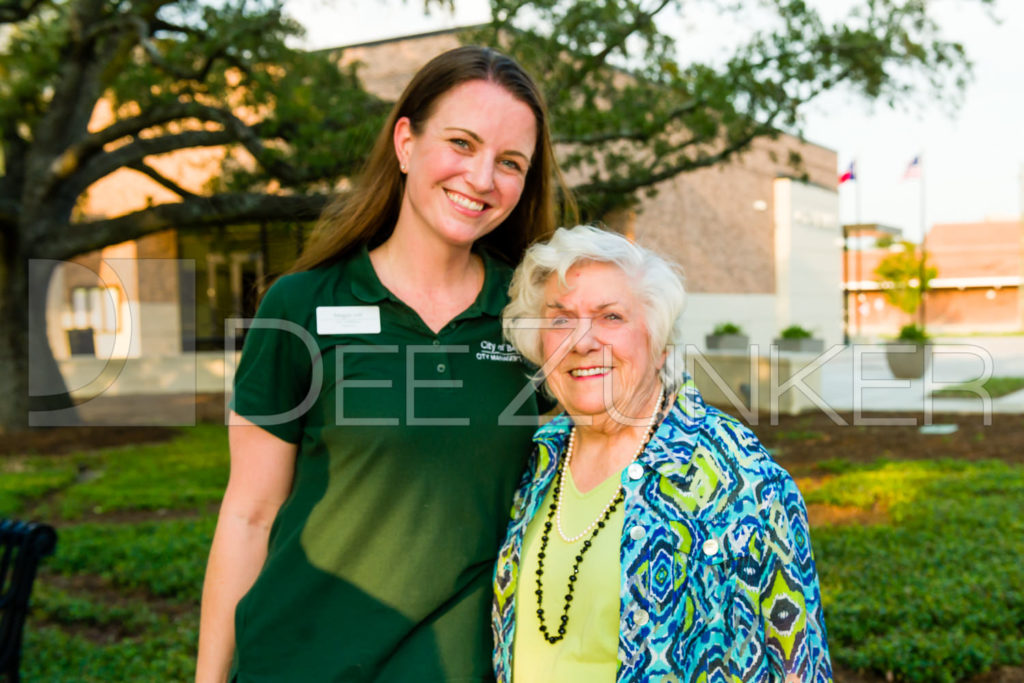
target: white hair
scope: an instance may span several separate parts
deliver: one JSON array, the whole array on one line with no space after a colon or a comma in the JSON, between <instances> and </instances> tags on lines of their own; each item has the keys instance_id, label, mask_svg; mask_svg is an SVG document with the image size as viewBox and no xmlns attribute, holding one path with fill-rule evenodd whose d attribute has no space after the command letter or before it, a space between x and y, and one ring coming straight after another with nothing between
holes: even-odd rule
<instances>
[{"instance_id":1,"label":"white hair","mask_svg":"<svg viewBox=\"0 0 1024 683\"><path fill-rule=\"evenodd\" d=\"M527 360L539 367L543 364L540 328L528 321L544 318L544 289L551 276L557 275L561 284L567 287L566 274L574 265L585 262L609 263L617 266L624 272L644 306L644 321L650 340L652 359L659 360L665 355L659 374L664 389L674 395L683 381L685 374L682 316L685 303L685 293L681 268L650 250L639 246L620 234L585 225L570 228L558 228L549 241L535 244L526 251L523 261L514 272L509 291L510 301L502 313L505 336Z\"/></svg>"}]
</instances>

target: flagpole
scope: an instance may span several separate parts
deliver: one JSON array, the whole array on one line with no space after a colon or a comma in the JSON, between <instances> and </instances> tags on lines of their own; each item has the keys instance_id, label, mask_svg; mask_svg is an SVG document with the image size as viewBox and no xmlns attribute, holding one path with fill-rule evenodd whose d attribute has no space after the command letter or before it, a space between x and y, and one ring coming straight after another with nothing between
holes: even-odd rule
<instances>
[{"instance_id":1,"label":"flagpole","mask_svg":"<svg viewBox=\"0 0 1024 683\"><path fill-rule=\"evenodd\" d=\"M926 286L925 278L927 253L926 248L927 225L926 210L926 199L924 157L923 151L919 154L918 167L918 173L920 202L919 213L921 236L921 242L919 270L920 305L919 309L920 313L919 323L923 331L926 327L926 304L925 300Z\"/></svg>"},{"instance_id":2,"label":"flagpole","mask_svg":"<svg viewBox=\"0 0 1024 683\"><path fill-rule=\"evenodd\" d=\"M856 223L861 225L862 221L861 185L859 178L854 177L855 189L855 199Z\"/></svg>"}]
</instances>

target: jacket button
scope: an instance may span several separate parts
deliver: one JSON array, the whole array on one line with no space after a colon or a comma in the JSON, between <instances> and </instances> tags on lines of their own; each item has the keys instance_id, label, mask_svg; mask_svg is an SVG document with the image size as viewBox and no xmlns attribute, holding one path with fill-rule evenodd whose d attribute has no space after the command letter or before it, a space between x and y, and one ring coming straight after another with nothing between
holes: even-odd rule
<instances>
[{"instance_id":1,"label":"jacket button","mask_svg":"<svg viewBox=\"0 0 1024 683\"><path fill-rule=\"evenodd\" d=\"M636 525L631 528L629 532L630 538L634 540L640 540L644 538L646 534L645 530L642 526Z\"/></svg>"},{"instance_id":2,"label":"jacket button","mask_svg":"<svg viewBox=\"0 0 1024 683\"><path fill-rule=\"evenodd\" d=\"M627 473L630 479L634 480L638 480L642 477L644 473L643 466L638 463L631 463L627 469Z\"/></svg>"},{"instance_id":3,"label":"jacket button","mask_svg":"<svg viewBox=\"0 0 1024 683\"><path fill-rule=\"evenodd\" d=\"M719 551L719 544L717 540L712 538L705 541L702 545L702 549L705 555L709 557L716 555Z\"/></svg>"},{"instance_id":4,"label":"jacket button","mask_svg":"<svg viewBox=\"0 0 1024 683\"><path fill-rule=\"evenodd\" d=\"M649 615L645 610L639 609L641 610L637 610L634 616L634 621L635 625L639 626L643 626L647 624L649 620Z\"/></svg>"}]
</instances>

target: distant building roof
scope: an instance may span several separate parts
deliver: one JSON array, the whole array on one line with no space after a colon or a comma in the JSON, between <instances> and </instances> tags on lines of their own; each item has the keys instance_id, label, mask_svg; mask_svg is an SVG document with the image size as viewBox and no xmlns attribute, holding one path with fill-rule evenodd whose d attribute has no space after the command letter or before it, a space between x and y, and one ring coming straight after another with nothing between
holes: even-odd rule
<instances>
[{"instance_id":1,"label":"distant building roof","mask_svg":"<svg viewBox=\"0 0 1024 683\"><path fill-rule=\"evenodd\" d=\"M846 224L842 226L844 233L848 235L868 236L871 235L887 235L898 239L902 237L902 229L878 223L856 223L852 224Z\"/></svg>"},{"instance_id":2,"label":"distant building roof","mask_svg":"<svg viewBox=\"0 0 1024 683\"><path fill-rule=\"evenodd\" d=\"M931 288L952 288L1020 286L1024 275L1024 222L1003 221L973 223L935 224L927 236L925 245L930 264L938 270L937 276L931 283ZM854 290L867 290L878 289L877 277L874 272L882 259L892 252L887 247L847 253L847 287ZM867 233L871 225L845 226L845 229L864 227Z\"/></svg>"}]
</instances>

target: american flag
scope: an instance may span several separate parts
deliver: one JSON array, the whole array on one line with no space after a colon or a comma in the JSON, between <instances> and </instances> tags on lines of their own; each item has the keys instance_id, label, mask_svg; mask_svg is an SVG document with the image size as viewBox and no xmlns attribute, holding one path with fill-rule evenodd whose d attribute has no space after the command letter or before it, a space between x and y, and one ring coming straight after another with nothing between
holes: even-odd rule
<instances>
[{"instance_id":1,"label":"american flag","mask_svg":"<svg viewBox=\"0 0 1024 683\"><path fill-rule=\"evenodd\" d=\"M917 155L909 162L903 175L903 180L918 178L921 176L921 168L920 155Z\"/></svg>"}]
</instances>

